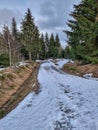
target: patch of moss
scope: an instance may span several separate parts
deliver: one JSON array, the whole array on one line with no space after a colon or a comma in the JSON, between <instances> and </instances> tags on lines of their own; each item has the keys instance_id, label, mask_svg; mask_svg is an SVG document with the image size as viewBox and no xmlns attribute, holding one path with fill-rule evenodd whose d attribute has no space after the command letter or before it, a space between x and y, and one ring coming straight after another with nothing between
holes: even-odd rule
<instances>
[{"instance_id":1,"label":"patch of moss","mask_svg":"<svg viewBox=\"0 0 98 130\"><path fill-rule=\"evenodd\" d=\"M77 67L76 66L64 65L64 69L72 73L79 73L79 71Z\"/></svg>"},{"instance_id":2,"label":"patch of moss","mask_svg":"<svg viewBox=\"0 0 98 130\"><path fill-rule=\"evenodd\" d=\"M14 78L13 74L9 73L8 75L7 73L7 78L12 79Z\"/></svg>"},{"instance_id":3,"label":"patch of moss","mask_svg":"<svg viewBox=\"0 0 98 130\"><path fill-rule=\"evenodd\" d=\"M5 114L6 113L5 110L0 109L0 118L2 118Z\"/></svg>"},{"instance_id":4,"label":"patch of moss","mask_svg":"<svg viewBox=\"0 0 98 130\"><path fill-rule=\"evenodd\" d=\"M0 76L0 80L5 80L6 78L6 74L3 74L3 72Z\"/></svg>"}]
</instances>

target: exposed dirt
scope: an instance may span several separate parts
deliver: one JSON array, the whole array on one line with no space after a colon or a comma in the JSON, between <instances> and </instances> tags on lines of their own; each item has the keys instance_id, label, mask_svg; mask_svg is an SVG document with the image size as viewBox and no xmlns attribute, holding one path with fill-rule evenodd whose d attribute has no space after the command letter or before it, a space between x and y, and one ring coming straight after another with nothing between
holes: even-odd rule
<instances>
[{"instance_id":1,"label":"exposed dirt","mask_svg":"<svg viewBox=\"0 0 98 130\"><path fill-rule=\"evenodd\" d=\"M3 117L4 116L10 111L17 106L17 105L31 90L36 92L37 93L39 86L37 79L37 75L39 68L40 64L36 63L30 63L24 66L21 66L17 68L16 67L14 68L7 68L6 70L0 71L0 117Z\"/></svg>"},{"instance_id":2,"label":"exposed dirt","mask_svg":"<svg viewBox=\"0 0 98 130\"><path fill-rule=\"evenodd\" d=\"M84 65L79 65L81 64L74 62L76 63L68 63L64 65L63 70L64 71L68 73L80 76L84 76L82 75L92 73L94 78L98 78L98 64L94 65L90 64Z\"/></svg>"}]
</instances>

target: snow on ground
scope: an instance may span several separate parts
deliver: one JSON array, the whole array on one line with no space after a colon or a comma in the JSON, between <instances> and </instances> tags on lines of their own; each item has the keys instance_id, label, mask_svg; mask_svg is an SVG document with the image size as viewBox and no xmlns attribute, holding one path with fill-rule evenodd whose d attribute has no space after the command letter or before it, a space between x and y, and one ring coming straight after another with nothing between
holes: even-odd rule
<instances>
[{"instance_id":1,"label":"snow on ground","mask_svg":"<svg viewBox=\"0 0 98 130\"><path fill-rule=\"evenodd\" d=\"M12 66L13 68L23 66L27 65L29 63L25 63L25 61L20 61L22 62L19 62L15 65ZM0 68L0 71L8 69L10 67L3 67L5 68Z\"/></svg>"},{"instance_id":2,"label":"snow on ground","mask_svg":"<svg viewBox=\"0 0 98 130\"><path fill-rule=\"evenodd\" d=\"M93 73L91 73L83 75L83 77L91 80L95 80L98 81L98 78L94 78L93 75Z\"/></svg>"},{"instance_id":3,"label":"snow on ground","mask_svg":"<svg viewBox=\"0 0 98 130\"><path fill-rule=\"evenodd\" d=\"M64 64L68 63L70 61L67 59L58 59L56 63L56 65L57 65L61 68L62 68Z\"/></svg>"},{"instance_id":4,"label":"snow on ground","mask_svg":"<svg viewBox=\"0 0 98 130\"><path fill-rule=\"evenodd\" d=\"M0 130L98 130L98 81L89 80L84 78L79 77L70 75L61 71L58 67L62 65L65 63L61 60L59 61L58 61L56 66L52 61L45 61L41 66L39 71L38 78L40 85L40 90L39 94L30 93L17 107L4 118L0 120ZM66 59L65 62L66 64Z\"/></svg>"},{"instance_id":5,"label":"snow on ground","mask_svg":"<svg viewBox=\"0 0 98 130\"><path fill-rule=\"evenodd\" d=\"M0 71L7 69L8 68L0 68Z\"/></svg>"},{"instance_id":6,"label":"snow on ground","mask_svg":"<svg viewBox=\"0 0 98 130\"><path fill-rule=\"evenodd\" d=\"M75 62L70 59L57 59L56 65L57 65L61 68L62 68L64 64L68 63L72 63Z\"/></svg>"},{"instance_id":7,"label":"snow on ground","mask_svg":"<svg viewBox=\"0 0 98 130\"><path fill-rule=\"evenodd\" d=\"M29 63L25 63L25 61L20 61L22 62L18 62L19 67L20 66L24 66L28 64Z\"/></svg>"},{"instance_id":8,"label":"snow on ground","mask_svg":"<svg viewBox=\"0 0 98 130\"><path fill-rule=\"evenodd\" d=\"M0 68L0 71L4 70L4 68Z\"/></svg>"}]
</instances>

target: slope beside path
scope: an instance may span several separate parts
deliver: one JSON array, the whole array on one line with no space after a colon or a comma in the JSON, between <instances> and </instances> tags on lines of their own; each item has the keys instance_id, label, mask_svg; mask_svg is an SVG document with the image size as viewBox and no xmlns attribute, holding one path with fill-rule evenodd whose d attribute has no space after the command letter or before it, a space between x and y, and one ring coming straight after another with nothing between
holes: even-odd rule
<instances>
[{"instance_id":1,"label":"slope beside path","mask_svg":"<svg viewBox=\"0 0 98 130\"><path fill-rule=\"evenodd\" d=\"M4 116L18 105L18 104L31 90L36 91L37 91L38 87L37 77L38 71L40 65L37 63L29 62L31 63L27 62L29 63L21 63L19 66L13 67L4 68L1 72L0 70L0 118L2 118ZM32 84L35 84L33 88L32 89Z\"/></svg>"}]
</instances>

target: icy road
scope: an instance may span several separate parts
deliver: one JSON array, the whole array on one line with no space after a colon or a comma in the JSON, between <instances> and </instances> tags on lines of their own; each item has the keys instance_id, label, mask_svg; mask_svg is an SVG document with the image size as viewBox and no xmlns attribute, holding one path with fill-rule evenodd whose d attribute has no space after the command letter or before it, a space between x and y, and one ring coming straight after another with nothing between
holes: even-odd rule
<instances>
[{"instance_id":1,"label":"icy road","mask_svg":"<svg viewBox=\"0 0 98 130\"><path fill-rule=\"evenodd\" d=\"M60 68L68 60L61 60L56 63L56 65L51 61L47 61L41 65L38 76L38 78L40 85L40 90L38 94L35 94L31 92L12 112L10 112L7 116L0 120L0 130L98 130L98 81L82 78L75 76L70 75L61 71Z\"/></svg>"}]
</instances>

